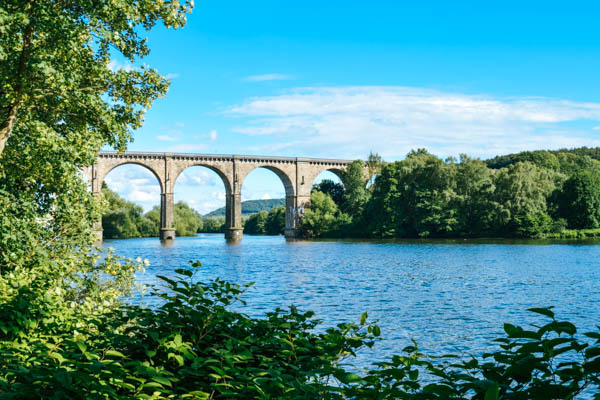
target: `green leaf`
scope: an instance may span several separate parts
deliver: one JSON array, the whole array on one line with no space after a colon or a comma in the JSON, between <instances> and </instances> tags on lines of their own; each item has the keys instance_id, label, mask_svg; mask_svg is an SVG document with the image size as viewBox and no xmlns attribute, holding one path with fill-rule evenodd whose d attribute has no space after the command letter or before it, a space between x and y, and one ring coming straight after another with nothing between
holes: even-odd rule
<instances>
[{"instance_id":1,"label":"green leaf","mask_svg":"<svg viewBox=\"0 0 600 400\"><path fill-rule=\"evenodd\" d=\"M362 314L360 320L360 324L363 325L364 325L368 317L368 316L367 312L366 312Z\"/></svg>"},{"instance_id":2,"label":"green leaf","mask_svg":"<svg viewBox=\"0 0 600 400\"><path fill-rule=\"evenodd\" d=\"M126 356L120 352L115 350L109 349L104 352L105 356L110 356L122 358L125 358Z\"/></svg>"},{"instance_id":3,"label":"green leaf","mask_svg":"<svg viewBox=\"0 0 600 400\"><path fill-rule=\"evenodd\" d=\"M532 312L546 316L551 317L549 318L554 318L555 314L551 311L552 306L548 308L529 308L528 311Z\"/></svg>"},{"instance_id":4,"label":"green leaf","mask_svg":"<svg viewBox=\"0 0 600 400\"><path fill-rule=\"evenodd\" d=\"M499 396L499 387L497 383L493 383L486 391L484 400L497 400Z\"/></svg>"}]
</instances>

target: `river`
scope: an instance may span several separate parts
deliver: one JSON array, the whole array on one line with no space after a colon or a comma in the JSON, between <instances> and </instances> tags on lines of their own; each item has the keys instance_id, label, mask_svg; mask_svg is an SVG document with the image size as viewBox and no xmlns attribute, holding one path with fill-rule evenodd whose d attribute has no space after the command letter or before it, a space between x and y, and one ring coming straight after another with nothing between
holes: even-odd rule
<instances>
[{"instance_id":1,"label":"river","mask_svg":"<svg viewBox=\"0 0 600 400\"><path fill-rule=\"evenodd\" d=\"M478 354L490 348L490 340L502 334L503 323L524 324L541 323L543 319L525 310L531 307L554 306L558 317L575 323L577 328L591 330L600 323L600 247L597 242L485 241L287 241L282 237L246 235L240 244L227 244L221 234L201 234L195 237L177 238L170 246L164 246L155 238L116 240L105 240L105 246L114 248L121 256L147 258L152 265L137 279L143 283L157 283L156 274L172 276L174 268L187 267L189 260L199 260L204 264L198 279L220 278L238 283L257 282L244 297L248 304L242 311L252 316L261 316L268 311L294 304L304 310L314 310L325 326L348 321L357 322L365 310L373 320L378 318L384 340L373 348L362 352L357 362L381 360L399 352L414 338L425 353L436 354L448 352Z\"/></svg>"}]
</instances>

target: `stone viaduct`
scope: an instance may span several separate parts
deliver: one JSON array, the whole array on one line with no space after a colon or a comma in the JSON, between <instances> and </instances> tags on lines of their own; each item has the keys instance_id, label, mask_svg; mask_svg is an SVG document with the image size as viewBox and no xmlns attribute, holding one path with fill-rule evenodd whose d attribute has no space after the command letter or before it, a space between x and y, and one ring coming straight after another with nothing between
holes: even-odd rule
<instances>
[{"instance_id":1,"label":"stone viaduct","mask_svg":"<svg viewBox=\"0 0 600 400\"><path fill-rule=\"evenodd\" d=\"M242 239L241 189L245 178L255 168L265 168L274 172L284 184L286 198L285 237L296 237L298 233L299 220L308 204L313 181L322 171L331 171L341 178L341 174L352 161L344 160L261 156L195 154L140 152L100 152L95 164L85 171L91 182L91 191L99 196L105 176L113 169L123 164L138 164L148 169L157 177L161 190L161 208L160 239L164 241L175 239L174 216L174 189L176 180L185 169L194 166L206 167L217 173L223 182L226 194L226 238L236 240ZM99 240L103 239L101 222L96 222L95 229Z\"/></svg>"}]
</instances>

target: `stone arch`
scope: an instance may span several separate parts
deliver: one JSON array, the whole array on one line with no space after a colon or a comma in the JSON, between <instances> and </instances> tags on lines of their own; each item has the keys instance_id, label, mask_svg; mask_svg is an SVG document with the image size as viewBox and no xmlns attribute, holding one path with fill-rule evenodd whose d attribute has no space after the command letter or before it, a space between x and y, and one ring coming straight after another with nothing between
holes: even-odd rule
<instances>
[{"instance_id":1,"label":"stone arch","mask_svg":"<svg viewBox=\"0 0 600 400\"><path fill-rule=\"evenodd\" d=\"M124 160L123 162L113 163L106 166L100 164L98 170L96 178L98 181L98 185L100 189L105 178L110 172L119 167L125 165L129 164L138 165L143 167L151 172L156 178L158 182L161 189L161 194L165 189L165 185L163 180L160 175L153 167L154 166L135 160Z\"/></svg>"},{"instance_id":2,"label":"stone arch","mask_svg":"<svg viewBox=\"0 0 600 400\"><path fill-rule=\"evenodd\" d=\"M284 187L285 195L285 206L286 210L285 215L285 230L287 231L291 230L295 227L296 213L296 202L295 200L296 192L294 183L295 179L295 175L292 177L282 169L272 165L264 164L253 164L243 169L237 178L239 181L239 187L240 191L247 176L256 169L263 168L271 171L279 178Z\"/></svg>"},{"instance_id":3,"label":"stone arch","mask_svg":"<svg viewBox=\"0 0 600 400\"><path fill-rule=\"evenodd\" d=\"M344 172L342 169L336 168L325 168L321 170L316 174L317 175L312 176L312 181L307 183L310 183L311 188L318 176L325 172L330 172L334 174L339 179L343 186L344 184Z\"/></svg>"},{"instance_id":4,"label":"stone arch","mask_svg":"<svg viewBox=\"0 0 600 400\"><path fill-rule=\"evenodd\" d=\"M312 189L312 186L317 177L322 173L327 171L331 172L337 176L340 180L343 186L344 184L344 169L340 168L332 167L328 167L324 166L323 168L313 169L312 173L307 176L305 181L307 185L308 192L309 196Z\"/></svg>"},{"instance_id":5,"label":"stone arch","mask_svg":"<svg viewBox=\"0 0 600 400\"><path fill-rule=\"evenodd\" d=\"M209 169L214 172L219 176L225 187L226 195L230 195L232 192L232 185L229 178L223 171L216 167L212 165L204 163L199 162L197 163L191 163L177 170L174 175L172 182L172 187L174 188L177 180L182 173L186 170L192 167L197 166L204 167Z\"/></svg>"},{"instance_id":6,"label":"stone arch","mask_svg":"<svg viewBox=\"0 0 600 400\"><path fill-rule=\"evenodd\" d=\"M281 169L274 166L268 165L258 165L248 169L247 169L243 175L238 177L240 181L240 190L243 185L243 183L248 175L254 170L259 168L263 168L275 173L282 183L284 187L286 197L295 195L295 187L293 183L292 178Z\"/></svg>"},{"instance_id":7,"label":"stone arch","mask_svg":"<svg viewBox=\"0 0 600 400\"><path fill-rule=\"evenodd\" d=\"M109 173L121 166L128 165L137 165L151 172L151 173L156 179L160 188L161 220L163 217L163 200L165 185L164 181L155 168L156 167L137 160L119 160L110 162L106 162L106 160L99 160L97 164L87 170L90 177L92 193L96 196L101 195L102 186ZM97 238L97 242L102 242L103 237L102 218L94 223L94 228ZM174 239L174 231L172 237Z\"/></svg>"}]
</instances>

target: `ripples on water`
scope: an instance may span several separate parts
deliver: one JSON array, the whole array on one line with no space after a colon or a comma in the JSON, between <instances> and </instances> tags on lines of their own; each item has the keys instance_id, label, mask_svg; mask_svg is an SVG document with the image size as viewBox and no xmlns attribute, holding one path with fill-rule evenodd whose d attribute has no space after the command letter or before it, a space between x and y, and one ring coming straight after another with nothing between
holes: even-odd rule
<instances>
[{"instance_id":1,"label":"ripples on water","mask_svg":"<svg viewBox=\"0 0 600 400\"><path fill-rule=\"evenodd\" d=\"M227 244L221 235L204 234L190 238L177 238L171 246L162 246L157 238L107 240L104 245L112 247L122 256L147 258L152 265L138 279L144 283L157 283L156 274L172 276L174 269L188 266L188 260L199 260L204 264L197 278L207 280L217 277L237 283L257 282L244 298L249 304L242 310L250 316L262 316L265 312L293 304L304 310L313 310L326 326L348 321L357 322L364 311L368 312L370 319L378 319L384 340L372 349L361 352L358 362L381 360L399 352L414 338L425 352L432 354L451 352L478 354L489 349L490 340L502 335L503 322L518 324L542 323L542 319L524 310L531 307L554 306L558 317L573 322L580 330L592 330L600 321L600 247L596 244L539 244L532 242L513 242L517 244L452 241L357 242L347 241L286 241L283 237L253 236L246 235L241 243L234 245Z\"/></svg>"}]
</instances>

